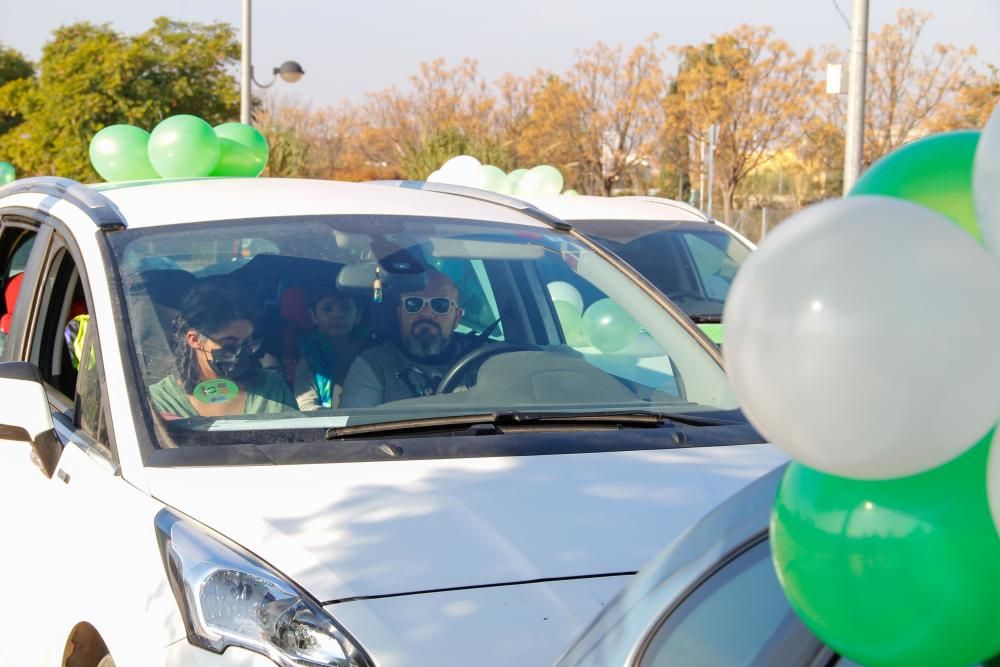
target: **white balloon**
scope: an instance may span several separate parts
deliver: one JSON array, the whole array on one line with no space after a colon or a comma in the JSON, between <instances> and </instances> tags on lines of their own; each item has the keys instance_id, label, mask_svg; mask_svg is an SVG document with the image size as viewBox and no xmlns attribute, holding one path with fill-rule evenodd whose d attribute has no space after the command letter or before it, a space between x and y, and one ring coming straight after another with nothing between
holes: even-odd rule
<instances>
[{"instance_id":1,"label":"white balloon","mask_svg":"<svg viewBox=\"0 0 1000 667\"><path fill-rule=\"evenodd\" d=\"M583 311L583 298L579 291L570 283L563 281L552 281L547 286L552 301L563 301L571 304L580 315Z\"/></svg>"},{"instance_id":2,"label":"white balloon","mask_svg":"<svg viewBox=\"0 0 1000 667\"><path fill-rule=\"evenodd\" d=\"M464 155L449 159L439 170L439 182L469 187L484 188L486 178L479 160L471 156Z\"/></svg>"},{"instance_id":3,"label":"white balloon","mask_svg":"<svg viewBox=\"0 0 1000 667\"><path fill-rule=\"evenodd\" d=\"M936 212L903 200L862 195L807 207L775 229L741 268L734 281L724 309L726 340L723 350L730 379L747 417L764 436L805 465L828 473L859 479L883 479L915 474L940 465L967 450L992 427L1000 413L1000 265L965 232Z\"/></svg>"},{"instance_id":4,"label":"white balloon","mask_svg":"<svg viewBox=\"0 0 1000 667\"><path fill-rule=\"evenodd\" d=\"M474 169L478 169L482 166L479 160L473 156L465 155L461 155L448 159L442 166L439 171L446 175L452 172L459 173L466 173Z\"/></svg>"},{"instance_id":5,"label":"white balloon","mask_svg":"<svg viewBox=\"0 0 1000 667\"><path fill-rule=\"evenodd\" d=\"M998 103L978 140L973 169L973 198L979 225L985 245L994 256L1000 257L1000 105Z\"/></svg>"},{"instance_id":6,"label":"white balloon","mask_svg":"<svg viewBox=\"0 0 1000 667\"><path fill-rule=\"evenodd\" d=\"M429 175L425 180L427 182L446 182L442 178L440 170L436 170Z\"/></svg>"}]
</instances>

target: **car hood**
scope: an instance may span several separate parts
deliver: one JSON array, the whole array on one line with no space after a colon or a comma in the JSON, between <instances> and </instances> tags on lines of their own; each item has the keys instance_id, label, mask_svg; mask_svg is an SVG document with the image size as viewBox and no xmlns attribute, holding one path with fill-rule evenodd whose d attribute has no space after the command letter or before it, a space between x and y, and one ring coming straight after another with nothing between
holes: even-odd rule
<instances>
[{"instance_id":1,"label":"car hood","mask_svg":"<svg viewBox=\"0 0 1000 667\"><path fill-rule=\"evenodd\" d=\"M304 465L159 468L147 469L150 491L156 498L247 548L297 582L321 601L333 602L355 598L636 571L662 547L717 504L764 473L786 461L786 457L769 444L684 449L511 457L310 464Z\"/></svg>"}]
</instances>

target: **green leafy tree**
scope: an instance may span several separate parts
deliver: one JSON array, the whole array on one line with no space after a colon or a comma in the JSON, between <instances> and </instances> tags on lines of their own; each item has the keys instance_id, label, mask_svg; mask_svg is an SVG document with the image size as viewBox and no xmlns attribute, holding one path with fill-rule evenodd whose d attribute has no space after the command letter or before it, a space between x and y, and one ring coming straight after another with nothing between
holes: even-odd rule
<instances>
[{"instance_id":1,"label":"green leafy tree","mask_svg":"<svg viewBox=\"0 0 1000 667\"><path fill-rule=\"evenodd\" d=\"M34 76L34 69L31 63L20 53L13 49L0 45L0 87L9 82ZM12 112L0 112L0 136L9 131L23 120L19 114Z\"/></svg>"},{"instance_id":2,"label":"green leafy tree","mask_svg":"<svg viewBox=\"0 0 1000 667\"><path fill-rule=\"evenodd\" d=\"M232 71L240 53L233 27L220 23L205 25L158 18L151 29L136 36L126 36L106 26L82 22L59 28L44 47L37 77L20 78L0 86L0 115L19 115L23 120L0 136L0 153L8 156L24 175L48 173L84 180L97 179L89 163L88 148L92 136L104 126L127 122L150 130L165 117L184 113L196 115L213 124L233 119L238 108L239 90Z\"/></svg>"}]
</instances>

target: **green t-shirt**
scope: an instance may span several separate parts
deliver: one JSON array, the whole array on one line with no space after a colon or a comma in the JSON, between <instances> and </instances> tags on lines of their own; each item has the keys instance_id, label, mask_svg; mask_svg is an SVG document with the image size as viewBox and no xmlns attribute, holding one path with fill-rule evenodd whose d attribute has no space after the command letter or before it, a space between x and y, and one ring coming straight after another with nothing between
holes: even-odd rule
<instances>
[{"instance_id":1,"label":"green t-shirt","mask_svg":"<svg viewBox=\"0 0 1000 667\"><path fill-rule=\"evenodd\" d=\"M245 390L247 394L243 414L262 414L296 410L296 401L284 380L278 373L258 368L248 373L245 379ZM149 390L155 409L166 418L186 418L199 416L184 391L176 375L170 375L162 380L150 386Z\"/></svg>"}]
</instances>

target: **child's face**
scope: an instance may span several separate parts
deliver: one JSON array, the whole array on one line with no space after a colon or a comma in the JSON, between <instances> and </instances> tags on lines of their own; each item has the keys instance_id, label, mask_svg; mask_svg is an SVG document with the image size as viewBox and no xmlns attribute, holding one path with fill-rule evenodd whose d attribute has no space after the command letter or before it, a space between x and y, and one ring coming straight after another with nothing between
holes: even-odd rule
<instances>
[{"instance_id":1,"label":"child's face","mask_svg":"<svg viewBox=\"0 0 1000 667\"><path fill-rule=\"evenodd\" d=\"M345 336L351 333L358 320L358 310L352 299L333 296L327 296L317 302L314 308L310 310L310 315L313 322L320 334L332 338Z\"/></svg>"}]
</instances>

